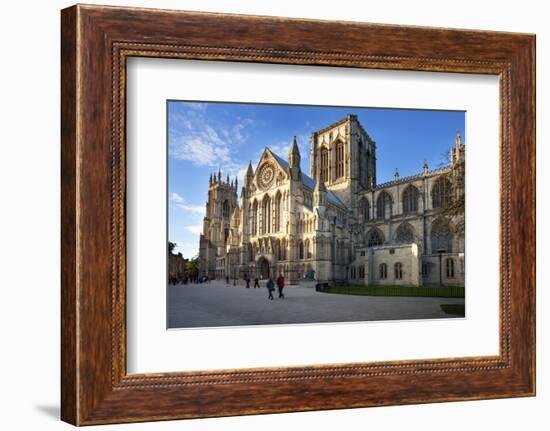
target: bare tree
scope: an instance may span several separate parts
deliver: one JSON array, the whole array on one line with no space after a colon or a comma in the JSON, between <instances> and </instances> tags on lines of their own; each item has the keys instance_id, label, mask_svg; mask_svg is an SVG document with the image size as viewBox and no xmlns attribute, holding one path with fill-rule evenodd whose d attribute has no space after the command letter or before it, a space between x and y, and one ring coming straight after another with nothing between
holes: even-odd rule
<instances>
[{"instance_id":1,"label":"bare tree","mask_svg":"<svg viewBox=\"0 0 550 431\"><path fill-rule=\"evenodd\" d=\"M463 154L459 158L457 154L456 159L451 161L450 171L446 177L448 181L445 192L445 199L442 200L442 204L439 213L443 216L453 221L452 225L455 234L463 236L465 232L465 162Z\"/></svg>"}]
</instances>

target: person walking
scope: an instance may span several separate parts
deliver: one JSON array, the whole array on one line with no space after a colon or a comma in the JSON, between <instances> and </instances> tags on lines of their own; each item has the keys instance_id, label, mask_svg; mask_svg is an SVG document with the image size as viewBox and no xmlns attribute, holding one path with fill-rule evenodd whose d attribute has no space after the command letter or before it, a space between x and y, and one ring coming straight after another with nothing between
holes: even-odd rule
<instances>
[{"instance_id":1,"label":"person walking","mask_svg":"<svg viewBox=\"0 0 550 431\"><path fill-rule=\"evenodd\" d=\"M259 279L256 275L254 283L254 288L260 288L259 281Z\"/></svg>"},{"instance_id":2,"label":"person walking","mask_svg":"<svg viewBox=\"0 0 550 431\"><path fill-rule=\"evenodd\" d=\"M279 296L277 296L281 299L284 299L284 296L283 291L285 283L285 279L283 273L281 273L278 278L277 280L278 292Z\"/></svg>"},{"instance_id":3,"label":"person walking","mask_svg":"<svg viewBox=\"0 0 550 431\"><path fill-rule=\"evenodd\" d=\"M250 288L250 277L247 275L245 278L246 284L246 288Z\"/></svg>"},{"instance_id":4,"label":"person walking","mask_svg":"<svg viewBox=\"0 0 550 431\"><path fill-rule=\"evenodd\" d=\"M274 284L271 278L269 278L266 284L266 286L268 290L268 298L269 300L273 300L274 299L273 294L274 289L275 291Z\"/></svg>"}]
</instances>

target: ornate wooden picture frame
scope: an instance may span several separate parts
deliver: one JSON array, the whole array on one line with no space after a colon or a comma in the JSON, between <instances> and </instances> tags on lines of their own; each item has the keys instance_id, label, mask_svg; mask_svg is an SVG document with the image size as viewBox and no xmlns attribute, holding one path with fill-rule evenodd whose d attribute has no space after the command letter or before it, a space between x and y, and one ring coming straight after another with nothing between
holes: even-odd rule
<instances>
[{"instance_id":1,"label":"ornate wooden picture frame","mask_svg":"<svg viewBox=\"0 0 550 431\"><path fill-rule=\"evenodd\" d=\"M535 35L263 17L78 5L62 11L61 43L62 199L62 235L61 416L64 421L79 425L299 411L526 396L535 395ZM495 356L253 369L145 374L126 373L126 265L125 256L126 60L131 56L300 65L325 65L358 68L469 73L498 75L500 84L500 354Z\"/></svg>"}]
</instances>

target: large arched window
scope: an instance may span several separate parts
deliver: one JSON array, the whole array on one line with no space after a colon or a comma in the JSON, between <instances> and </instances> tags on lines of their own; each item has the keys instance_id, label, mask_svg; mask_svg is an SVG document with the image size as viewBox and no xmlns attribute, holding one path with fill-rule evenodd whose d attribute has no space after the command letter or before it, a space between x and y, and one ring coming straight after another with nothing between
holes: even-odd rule
<instances>
[{"instance_id":1,"label":"large arched window","mask_svg":"<svg viewBox=\"0 0 550 431\"><path fill-rule=\"evenodd\" d=\"M357 176L359 180L359 184L363 186L364 186L364 169L363 162L364 164L363 144L361 140L359 140L357 148L358 149L357 160L358 172Z\"/></svg>"},{"instance_id":2,"label":"large arched window","mask_svg":"<svg viewBox=\"0 0 550 431\"><path fill-rule=\"evenodd\" d=\"M383 191L378 196L376 204L376 208L377 218L385 218L386 214L391 216L391 209L392 199L388 192Z\"/></svg>"},{"instance_id":3,"label":"large arched window","mask_svg":"<svg viewBox=\"0 0 550 431\"><path fill-rule=\"evenodd\" d=\"M431 193L432 201L432 208L443 208L449 205L451 193L451 184L449 180L446 176L442 176L437 179L432 187Z\"/></svg>"},{"instance_id":4,"label":"large arched window","mask_svg":"<svg viewBox=\"0 0 550 431\"><path fill-rule=\"evenodd\" d=\"M270 232L271 224L271 201L270 196L266 195L263 200L262 205L262 234L266 234Z\"/></svg>"},{"instance_id":5,"label":"large arched window","mask_svg":"<svg viewBox=\"0 0 550 431\"><path fill-rule=\"evenodd\" d=\"M379 229L375 228L369 232L367 239L367 246L370 247L382 245L384 241L384 237L382 233Z\"/></svg>"},{"instance_id":6,"label":"large arched window","mask_svg":"<svg viewBox=\"0 0 550 431\"><path fill-rule=\"evenodd\" d=\"M274 232L279 232L281 229L281 201L282 197L280 193L278 192L276 197L275 200L274 223Z\"/></svg>"},{"instance_id":7,"label":"large arched window","mask_svg":"<svg viewBox=\"0 0 550 431\"><path fill-rule=\"evenodd\" d=\"M305 258L309 259L312 257L311 244L310 240L308 239L307 238L304 244L305 252L304 250Z\"/></svg>"},{"instance_id":8,"label":"large arched window","mask_svg":"<svg viewBox=\"0 0 550 431\"><path fill-rule=\"evenodd\" d=\"M402 195L402 199L403 211L404 214L415 213L418 211L418 196L419 192L417 188L412 185L408 185L405 189Z\"/></svg>"},{"instance_id":9,"label":"large arched window","mask_svg":"<svg viewBox=\"0 0 550 431\"><path fill-rule=\"evenodd\" d=\"M336 146L336 178L339 178L344 177L344 168L345 164L344 155L344 144L340 141L339 141Z\"/></svg>"},{"instance_id":10,"label":"large arched window","mask_svg":"<svg viewBox=\"0 0 550 431\"><path fill-rule=\"evenodd\" d=\"M327 148L323 147L321 150L321 181L326 182L328 181L329 177L329 153Z\"/></svg>"},{"instance_id":11,"label":"large arched window","mask_svg":"<svg viewBox=\"0 0 550 431\"><path fill-rule=\"evenodd\" d=\"M301 241L300 240L299 247L299 259L304 259L304 243Z\"/></svg>"},{"instance_id":12,"label":"large arched window","mask_svg":"<svg viewBox=\"0 0 550 431\"><path fill-rule=\"evenodd\" d=\"M222 209L222 213L224 218L229 218L230 216L230 205L227 199L223 202Z\"/></svg>"},{"instance_id":13,"label":"large arched window","mask_svg":"<svg viewBox=\"0 0 550 431\"><path fill-rule=\"evenodd\" d=\"M360 200L359 208L360 214L361 215L362 215L364 221L366 221L370 219L370 204L368 199L364 197Z\"/></svg>"},{"instance_id":14,"label":"large arched window","mask_svg":"<svg viewBox=\"0 0 550 431\"><path fill-rule=\"evenodd\" d=\"M251 234L255 237L258 233L258 202L254 199L252 210L251 230Z\"/></svg>"},{"instance_id":15,"label":"large arched window","mask_svg":"<svg viewBox=\"0 0 550 431\"><path fill-rule=\"evenodd\" d=\"M452 234L449 225L448 221L442 218L439 218L432 223L431 232L431 245L432 253L447 252L452 252Z\"/></svg>"},{"instance_id":16,"label":"large arched window","mask_svg":"<svg viewBox=\"0 0 550 431\"><path fill-rule=\"evenodd\" d=\"M410 243L414 242L414 240L415 236L413 227L408 223L403 223L397 228L396 235L396 241L402 243Z\"/></svg>"},{"instance_id":17,"label":"large arched window","mask_svg":"<svg viewBox=\"0 0 550 431\"><path fill-rule=\"evenodd\" d=\"M379 278L382 279L386 279L387 277L387 264L385 263L381 263L379 266Z\"/></svg>"}]
</instances>

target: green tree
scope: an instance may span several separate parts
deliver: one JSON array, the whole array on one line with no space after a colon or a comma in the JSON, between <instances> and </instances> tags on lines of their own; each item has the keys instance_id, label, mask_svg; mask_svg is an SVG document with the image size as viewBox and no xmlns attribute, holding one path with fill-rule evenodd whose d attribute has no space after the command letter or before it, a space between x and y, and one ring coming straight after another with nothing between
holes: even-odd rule
<instances>
[{"instance_id":1,"label":"green tree","mask_svg":"<svg viewBox=\"0 0 550 431\"><path fill-rule=\"evenodd\" d=\"M187 270L188 276L194 277L194 276L198 275L199 269L199 262L198 255L194 256L195 257L190 258L188 262L187 263Z\"/></svg>"}]
</instances>

